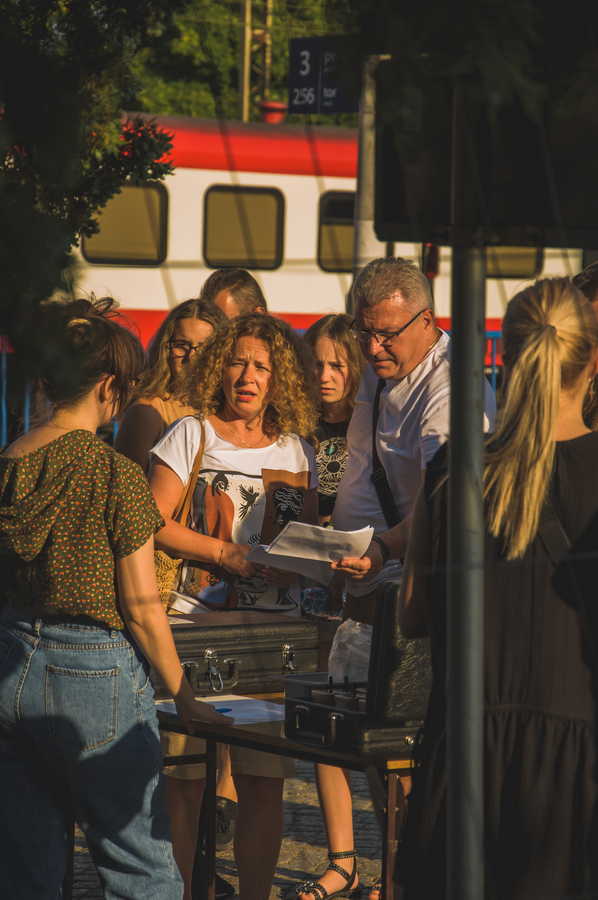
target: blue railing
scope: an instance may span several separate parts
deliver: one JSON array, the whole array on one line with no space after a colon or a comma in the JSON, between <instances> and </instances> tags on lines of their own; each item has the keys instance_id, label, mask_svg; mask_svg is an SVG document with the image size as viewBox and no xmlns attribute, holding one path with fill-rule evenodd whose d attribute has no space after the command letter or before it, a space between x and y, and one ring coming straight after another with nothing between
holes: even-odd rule
<instances>
[{"instance_id":1,"label":"blue railing","mask_svg":"<svg viewBox=\"0 0 598 900\"><path fill-rule=\"evenodd\" d=\"M0 447L4 447L9 441L8 374L8 361L10 353L4 341L0 345ZM499 359L499 343L502 333L498 331L487 331L486 336L487 342L486 365L486 373L494 389L496 390L501 366ZM20 425L24 431L28 431L31 423L31 389L28 385L23 394L21 409L14 410ZM113 424L113 435L115 438L118 428L117 423Z\"/></svg>"},{"instance_id":2,"label":"blue railing","mask_svg":"<svg viewBox=\"0 0 598 900\"><path fill-rule=\"evenodd\" d=\"M503 363L499 361L499 343L503 334L498 331L486 331L487 346L489 345L487 352L486 373L495 392L498 385L499 374Z\"/></svg>"}]
</instances>

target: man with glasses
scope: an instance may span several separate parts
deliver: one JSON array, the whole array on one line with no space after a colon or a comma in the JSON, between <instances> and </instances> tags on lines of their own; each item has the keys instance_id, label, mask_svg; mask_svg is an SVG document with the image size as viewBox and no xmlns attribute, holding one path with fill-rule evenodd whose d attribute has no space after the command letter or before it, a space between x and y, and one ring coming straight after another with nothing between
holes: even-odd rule
<instances>
[{"instance_id":1,"label":"man with glasses","mask_svg":"<svg viewBox=\"0 0 598 900\"><path fill-rule=\"evenodd\" d=\"M347 469L339 486L333 518L335 527L346 531L372 525L376 533L363 560L343 560L340 570L361 580L347 577L343 621L336 633L329 658L329 672L335 681L367 681L372 630L376 606L387 583L399 581L408 539L411 515L425 467L448 436L450 387L449 336L435 325L429 281L414 264L402 259L385 258L372 261L359 273L352 290L355 312L355 330L368 363L362 380L347 435L348 453ZM298 893L301 900L320 900L318 884L330 893L356 887L359 878L349 862L344 880L334 862L340 852L350 858L353 848L352 804L348 775L341 769L318 765L317 776L323 812L329 838L331 866L315 883L313 891L307 882ZM487 383L484 422L486 430L492 425L495 411L493 392ZM376 898L378 887L373 889L369 897Z\"/></svg>"}]
</instances>

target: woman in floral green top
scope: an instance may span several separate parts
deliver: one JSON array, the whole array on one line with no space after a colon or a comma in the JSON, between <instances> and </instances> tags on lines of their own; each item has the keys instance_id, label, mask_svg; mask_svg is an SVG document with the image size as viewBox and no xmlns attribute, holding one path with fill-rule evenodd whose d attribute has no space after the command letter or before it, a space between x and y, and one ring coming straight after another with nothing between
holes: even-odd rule
<instances>
[{"instance_id":1,"label":"woman in floral green top","mask_svg":"<svg viewBox=\"0 0 598 900\"><path fill-rule=\"evenodd\" d=\"M96 431L121 409L144 362L140 343L111 316L112 301L47 304L39 332L45 340L39 352L40 371L52 410L49 420L19 438L0 455L0 575L3 591L0 606L0 745L0 883L7 897L59 896L67 855L65 823L73 816L84 831L108 897L172 900L182 898L182 884L171 851L168 820L162 794L159 736L149 669L152 664L174 697L181 720L223 720L208 704L195 701L184 676L156 587L153 564L153 534L163 523L140 468L96 438Z\"/></svg>"}]
</instances>

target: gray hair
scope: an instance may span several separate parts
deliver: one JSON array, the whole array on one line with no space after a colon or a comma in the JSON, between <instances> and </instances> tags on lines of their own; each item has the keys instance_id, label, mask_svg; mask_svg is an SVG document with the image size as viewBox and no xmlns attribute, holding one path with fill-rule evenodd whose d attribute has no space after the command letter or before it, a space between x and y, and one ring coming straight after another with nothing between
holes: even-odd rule
<instances>
[{"instance_id":1,"label":"gray hair","mask_svg":"<svg viewBox=\"0 0 598 900\"><path fill-rule=\"evenodd\" d=\"M373 260L359 272L352 286L353 309L356 310L361 307L371 307L399 293L403 301L415 311L420 309L433 308L432 295L428 279L415 264L403 258L386 257Z\"/></svg>"}]
</instances>

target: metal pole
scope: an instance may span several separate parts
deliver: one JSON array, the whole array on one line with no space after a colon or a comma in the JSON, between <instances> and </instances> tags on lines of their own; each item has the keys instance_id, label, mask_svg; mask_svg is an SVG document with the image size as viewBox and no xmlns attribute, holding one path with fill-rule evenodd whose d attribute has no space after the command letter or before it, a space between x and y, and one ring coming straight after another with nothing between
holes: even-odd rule
<instances>
[{"instance_id":1,"label":"metal pole","mask_svg":"<svg viewBox=\"0 0 598 900\"><path fill-rule=\"evenodd\" d=\"M265 0L264 9L264 24L263 47L263 85L262 100L268 100L270 95L272 58L272 0Z\"/></svg>"},{"instance_id":2,"label":"metal pole","mask_svg":"<svg viewBox=\"0 0 598 900\"><path fill-rule=\"evenodd\" d=\"M380 61L391 58L387 55L373 55L366 58L363 69L358 119L358 172L354 214L353 271L355 277L360 269L372 259L380 255L380 243L376 236L374 228L375 143L375 107L376 91L375 72Z\"/></svg>"},{"instance_id":3,"label":"metal pole","mask_svg":"<svg viewBox=\"0 0 598 900\"><path fill-rule=\"evenodd\" d=\"M242 26L240 56L240 109L241 121L248 122L250 118L250 84L251 62L252 20L252 0L242 0Z\"/></svg>"},{"instance_id":4,"label":"metal pole","mask_svg":"<svg viewBox=\"0 0 598 900\"><path fill-rule=\"evenodd\" d=\"M470 197L465 194L471 183L472 163L469 153L463 91L456 88L453 127L453 170L452 185L453 207L451 396L449 477L447 681L447 897L451 900L480 900L484 895L483 834L484 799L483 794L483 613L484 515L482 494L485 315L485 258L483 246L472 246L466 226L471 223Z\"/></svg>"}]
</instances>

